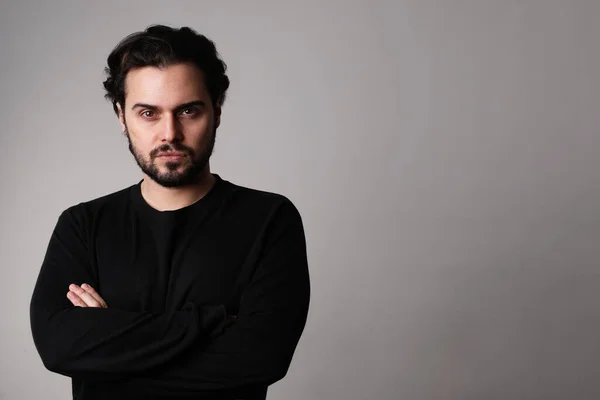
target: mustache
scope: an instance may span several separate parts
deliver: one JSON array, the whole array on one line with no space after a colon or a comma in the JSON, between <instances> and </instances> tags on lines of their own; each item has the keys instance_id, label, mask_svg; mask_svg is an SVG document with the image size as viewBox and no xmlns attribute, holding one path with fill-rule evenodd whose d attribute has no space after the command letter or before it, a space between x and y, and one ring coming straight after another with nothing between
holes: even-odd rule
<instances>
[{"instance_id":1,"label":"mustache","mask_svg":"<svg viewBox=\"0 0 600 400\"><path fill-rule=\"evenodd\" d=\"M150 152L150 156L152 159L156 158L159 153L174 151L181 152L185 153L193 158L195 152L190 148L181 144L177 143L173 143L171 144L164 144L155 149Z\"/></svg>"}]
</instances>

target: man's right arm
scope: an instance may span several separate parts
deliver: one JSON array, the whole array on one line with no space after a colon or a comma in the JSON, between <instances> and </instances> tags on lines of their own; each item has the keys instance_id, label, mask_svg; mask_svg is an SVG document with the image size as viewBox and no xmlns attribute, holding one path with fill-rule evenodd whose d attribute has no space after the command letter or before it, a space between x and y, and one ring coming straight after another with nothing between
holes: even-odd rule
<instances>
[{"instance_id":1,"label":"man's right arm","mask_svg":"<svg viewBox=\"0 0 600 400\"><path fill-rule=\"evenodd\" d=\"M66 297L70 283L80 284L85 283L98 287L92 271L86 239L81 230L82 219L78 217L74 207L62 213L52 234L30 303L30 322L35 345L46 368L62 375L92 379L120 379L162 365L174 358L199 340L208 339L221 331L227 318L224 305L202 306L188 303L183 310L162 314L126 311L113 308L90 308L74 307Z\"/></svg>"}]
</instances>

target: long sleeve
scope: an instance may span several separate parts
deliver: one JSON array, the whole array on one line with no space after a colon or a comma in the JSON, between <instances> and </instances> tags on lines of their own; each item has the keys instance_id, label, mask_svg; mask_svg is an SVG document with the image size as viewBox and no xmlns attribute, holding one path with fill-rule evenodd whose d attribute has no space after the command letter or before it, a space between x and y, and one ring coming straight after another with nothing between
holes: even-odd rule
<instances>
[{"instance_id":1,"label":"long sleeve","mask_svg":"<svg viewBox=\"0 0 600 400\"><path fill-rule=\"evenodd\" d=\"M193 344L199 342L222 329L225 318L225 306L208 306L200 307L189 302L182 310L158 315L148 312L135 312L109 308L82 308L72 306L66 296L70 283L87 283L95 287L97 275L92 271L81 215L73 207L62 213L52 234L30 303L30 322L35 345L46 368L54 372L68 376L89 379L118 379L154 368L174 359Z\"/></svg>"},{"instance_id":2,"label":"long sleeve","mask_svg":"<svg viewBox=\"0 0 600 400\"><path fill-rule=\"evenodd\" d=\"M272 384L285 376L306 322L310 295L310 287L304 231L300 215L289 199L279 207L266 234L264 249L251 281L242 296L237 321L220 335L209 343L197 343L179 357L151 373L142 375L129 381L134 391L141 395L174 396L200 395L212 390L220 390Z\"/></svg>"}]
</instances>

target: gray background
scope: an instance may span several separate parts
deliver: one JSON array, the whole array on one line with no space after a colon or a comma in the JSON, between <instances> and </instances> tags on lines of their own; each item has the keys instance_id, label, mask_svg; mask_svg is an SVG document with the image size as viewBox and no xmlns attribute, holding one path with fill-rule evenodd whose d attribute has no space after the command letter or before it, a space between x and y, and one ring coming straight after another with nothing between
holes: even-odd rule
<instances>
[{"instance_id":1,"label":"gray background","mask_svg":"<svg viewBox=\"0 0 600 400\"><path fill-rule=\"evenodd\" d=\"M103 1L3 1L0 12L0 213L0 399L67 399L70 393L69 379L45 371L33 345L28 320L29 300L50 235L60 211L69 206L126 187L141 178L109 103L102 98L104 59L119 39L152 23L189 25L215 40L228 66L232 84L212 163L213 171L234 183L286 194L302 212L306 230L313 291L309 320L287 377L270 388L269 399L406 399L410 400L521 399L600 399L600 210L600 112L599 1L506 0L320 1Z\"/></svg>"}]
</instances>

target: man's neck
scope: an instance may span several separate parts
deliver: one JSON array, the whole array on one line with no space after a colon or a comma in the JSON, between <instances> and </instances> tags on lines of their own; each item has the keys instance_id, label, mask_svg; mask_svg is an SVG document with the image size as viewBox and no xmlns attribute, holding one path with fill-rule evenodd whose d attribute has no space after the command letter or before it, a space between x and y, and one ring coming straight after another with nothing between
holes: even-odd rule
<instances>
[{"instance_id":1,"label":"man's neck","mask_svg":"<svg viewBox=\"0 0 600 400\"><path fill-rule=\"evenodd\" d=\"M144 199L151 207L159 211L168 211L180 209L190 205L198 201L208 193L217 180L207 168L200 176L196 183L181 187L168 188L160 185L145 175L141 185L141 192Z\"/></svg>"}]
</instances>

